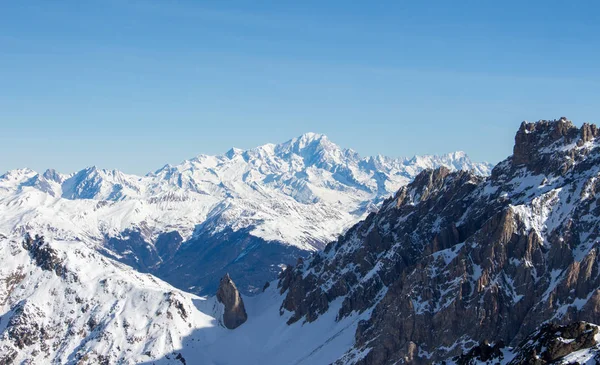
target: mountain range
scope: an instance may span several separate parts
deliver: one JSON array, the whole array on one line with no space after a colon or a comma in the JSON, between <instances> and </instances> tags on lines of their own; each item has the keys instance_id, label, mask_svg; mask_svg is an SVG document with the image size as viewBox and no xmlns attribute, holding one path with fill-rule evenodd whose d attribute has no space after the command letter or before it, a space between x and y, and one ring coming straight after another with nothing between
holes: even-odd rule
<instances>
[{"instance_id":1,"label":"mountain range","mask_svg":"<svg viewBox=\"0 0 600 365\"><path fill-rule=\"evenodd\" d=\"M308 256L300 256L251 297L239 292L236 275L222 275L215 296L199 296L178 289L148 273L143 273L106 255L86 240L47 238L17 231L0 237L0 363L103 364L415 364L475 365L484 364L597 364L600 360L600 161L600 130L590 123L578 128L565 118L522 124L516 134L513 154L493 168L489 176L442 166L423 170L345 232Z\"/></svg>"},{"instance_id":2,"label":"mountain range","mask_svg":"<svg viewBox=\"0 0 600 365\"><path fill-rule=\"evenodd\" d=\"M342 149L322 134L308 133L284 143L265 145L245 151L233 148L221 156L201 155L175 166L168 165L144 176L129 175L119 171L92 167L70 174L63 174L51 169L41 173L26 169L9 171L0 177L0 230L3 234L34 232L52 240L80 240L107 256L127 264L139 271L153 273L181 289L200 294L214 294L218 285L218 279L227 272L239 278L238 285L244 293L257 292L266 281L273 280L282 267L309 253L320 249L370 212L377 210L382 201L425 169L445 166L452 170L471 170L480 175L488 175L492 165L472 162L462 151L439 156L416 156L412 158L362 157L350 149Z\"/></svg>"}]
</instances>

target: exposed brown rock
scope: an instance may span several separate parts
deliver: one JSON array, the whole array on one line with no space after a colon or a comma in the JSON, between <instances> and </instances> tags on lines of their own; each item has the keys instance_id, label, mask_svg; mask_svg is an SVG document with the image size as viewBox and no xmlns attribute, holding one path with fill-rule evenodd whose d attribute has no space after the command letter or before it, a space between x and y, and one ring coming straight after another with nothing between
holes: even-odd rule
<instances>
[{"instance_id":1,"label":"exposed brown rock","mask_svg":"<svg viewBox=\"0 0 600 365\"><path fill-rule=\"evenodd\" d=\"M585 322L575 322L568 325L562 326L554 324L547 324L542 326L540 330L527 337L518 347L516 351L518 355L510 363L511 365L522 364L551 364L571 353L582 349L586 349L596 345L594 337L598 332L598 327Z\"/></svg>"},{"instance_id":2,"label":"exposed brown rock","mask_svg":"<svg viewBox=\"0 0 600 365\"><path fill-rule=\"evenodd\" d=\"M549 148L556 143L560 143L567 144L575 141L581 133L577 127L565 117L561 117L560 119L551 121L544 120L533 123L523 122L520 127L515 137L515 143L513 151L512 162L516 167L524 165L530 170L538 173L546 171L550 168L555 169L558 164L564 162L554 160L552 154L541 153L545 148Z\"/></svg>"},{"instance_id":3,"label":"exposed brown rock","mask_svg":"<svg viewBox=\"0 0 600 365\"><path fill-rule=\"evenodd\" d=\"M39 320L43 315L40 309L33 305L26 303L21 303L15 310L7 325L7 334L17 348L22 349L26 347L42 341L46 332Z\"/></svg>"},{"instance_id":4,"label":"exposed brown rock","mask_svg":"<svg viewBox=\"0 0 600 365\"><path fill-rule=\"evenodd\" d=\"M598 137L598 129L596 125L592 124L584 123L581 129L581 139L584 143L592 140L597 137Z\"/></svg>"},{"instance_id":5,"label":"exposed brown rock","mask_svg":"<svg viewBox=\"0 0 600 365\"><path fill-rule=\"evenodd\" d=\"M23 242L23 248L28 250L38 266L44 270L53 271L59 276L66 275L67 271L61 259L58 255L57 251L52 248L49 244L45 242L44 237L36 235L33 239L30 235L26 235L25 239Z\"/></svg>"},{"instance_id":6,"label":"exposed brown rock","mask_svg":"<svg viewBox=\"0 0 600 365\"><path fill-rule=\"evenodd\" d=\"M223 323L226 328L235 329L247 321L247 315L242 298L234 283L228 273L221 279L217 294L218 301L224 305Z\"/></svg>"},{"instance_id":7,"label":"exposed brown rock","mask_svg":"<svg viewBox=\"0 0 600 365\"><path fill-rule=\"evenodd\" d=\"M600 360L600 350L597 346L598 342L594 339L598 332L598 326L579 321L563 326L551 323L545 324L528 336L517 346L513 348L505 348L504 343L500 342L491 347L487 341L473 348L465 354L454 358L454 362L458 365L495 364L505 363L503 348L514 358L507 365L531 365L566 364L565 356L584 349L590 349L591 355L595 357L595 364ZM439 364L445 364L442 360Z\"/></svg>"},{"instance_id":8,"label":"exposed brown rock","mask_svg":"<svg viewBox=\"0 0 600 365\"><path fill-rule=\"evenodd\" d=\"M522 124L515 138L514 155L496 166L488 180L463 172L451 173L445 169L424 171L410 184L382 204L380 211L369 216L312 258L287 269L281 276L279 287L286 296L281 309L292 312L290 323L300 320L313 321L328 310L331 302L337 298L343 298L338 320L355 313L371 313L357 324L354 348L364 356L349 351L338 364L354 363L367 365L400 363L425 364L450 358L486 340L516 346L543 323L551 319L559 323L568 323L581 320L600 323L600 208L598 169L600 162L600 148L593 142L599 132L592 124L578 128L565 118L557 120ZM546 355L554 358L567 350L556 344ZM500 349L480 347L479 356L490 357Z\"/></svg>"},{"instance_id":9,"label":"exposed brown rock","mask_svg":"<svg viewBox=\"0 0 600 365\"><path fill-rule=\"evenodd\" d=\"M488 341L484 341L476 346L472 348L465 354L458 357L454 359L457 365L473 365L482 362L489 362L493 363L492 359L501 359L503 356L501 349L505 347L505 344L501 341L491 346Z\"/></svg>"}]
</instances>

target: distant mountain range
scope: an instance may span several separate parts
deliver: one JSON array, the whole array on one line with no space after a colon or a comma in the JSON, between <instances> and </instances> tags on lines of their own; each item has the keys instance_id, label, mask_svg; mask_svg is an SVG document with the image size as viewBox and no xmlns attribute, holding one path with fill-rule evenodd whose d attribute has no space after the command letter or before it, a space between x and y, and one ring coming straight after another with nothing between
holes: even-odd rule
<instances>
[{"instance_id":1,"label":"distant mountain range","mask_svg":"<svg viewBox=\"0 0 600 365\"><path fill-rule=\"evenodd\" d=\"M180 288L198 293L214 293L219 278L228 271L235 277L243 277L237 284L244 293L256 291L265 281L273 279L283 265L293 262L296 257L322 248L349 227L376 209L384 199L412 180L421 170L443 166L453 170L468 170L480 175L488 175L492 165L472 162L462 151L439 156L416 156L412 158L362 157L350 149L342 149L322 134L308 133L281 144L269 144L248 150L232 149L220 156L201 155L175 166L167 165L145 176L130 175L116 170L106 170L92 167L67 175L51 170L40 173L27 169L9 171L0 177L0 233L34 232L54 240L81 240L107 255L142 271L155 273Z\"/></svg>"}]
</instances>

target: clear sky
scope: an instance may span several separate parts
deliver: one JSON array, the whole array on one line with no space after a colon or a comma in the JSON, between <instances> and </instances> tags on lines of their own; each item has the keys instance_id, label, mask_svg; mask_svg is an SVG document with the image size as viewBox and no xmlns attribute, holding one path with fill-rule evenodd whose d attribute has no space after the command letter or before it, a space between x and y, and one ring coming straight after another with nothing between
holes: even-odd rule
<instances>
[{"instance_id":1,"label":"clear sky","mask_svg":"<svg viewBox=\"0 0 600 365\"><path fill-rule=\"evenodd\" d=\"M514 134L522 120L552 119L565 115L577 124L600 121L600 1L332 1L68 0L60 1L3 1L0 7L0 171L27 166L39 170L52 167L67 173L92 165L140 174L202 153L221 154L231 147L248 148L270 142L281 142L308 131L324 133L334 142L367 155L401 156L464 150L474 159L497 162L511 153Z\"/></svg>"}]
</instances>

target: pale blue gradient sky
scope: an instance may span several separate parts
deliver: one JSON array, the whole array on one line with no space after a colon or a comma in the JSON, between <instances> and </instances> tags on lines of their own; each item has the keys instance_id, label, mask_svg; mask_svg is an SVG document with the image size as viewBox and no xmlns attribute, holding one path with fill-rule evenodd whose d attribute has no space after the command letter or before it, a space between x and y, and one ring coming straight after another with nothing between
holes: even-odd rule
<instances>
[{"instance_id":1,"label":"pale blue gradient sky","mask_svg":"<svg viewBox=\"0 0 600 365\"><path fill-rule=\"evenodd\" d=\"M600 121L600 5L594 1L430 1L392 1L370 2L326 1L283 2L162 0L31 1L4 2L0 7L0 171L28 166L40 171L50 166L67 173L91 165L139 174L201 154L221 154L231 147L248 148L269 142L281 142L308 131L327 134L332 141L366 155L380 154L399 156L464 150L475 159L497 162L511 153L514 133L520 121L568 117L577 124Z\"/></svg>"}]
</instances>

